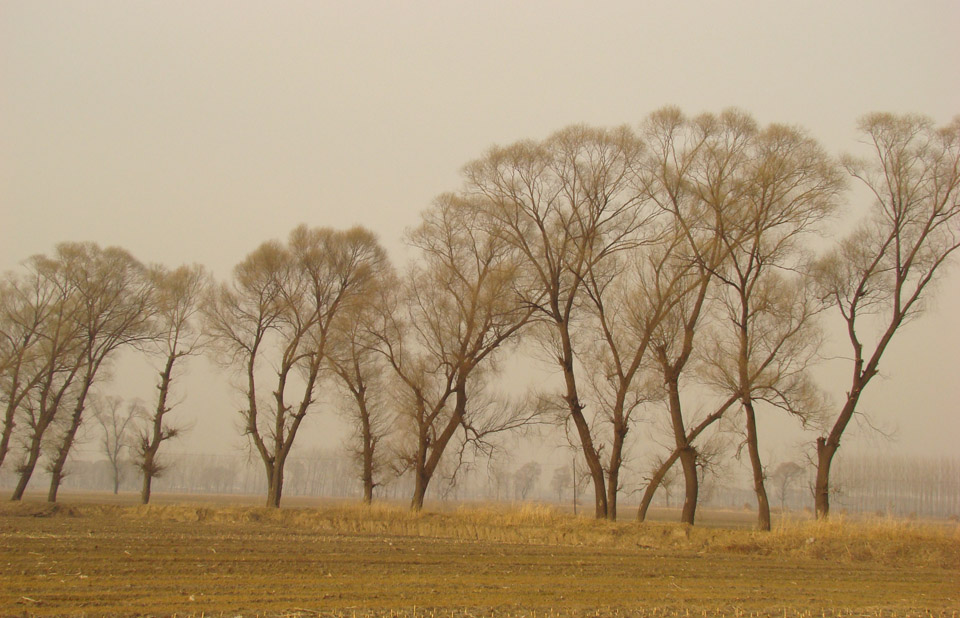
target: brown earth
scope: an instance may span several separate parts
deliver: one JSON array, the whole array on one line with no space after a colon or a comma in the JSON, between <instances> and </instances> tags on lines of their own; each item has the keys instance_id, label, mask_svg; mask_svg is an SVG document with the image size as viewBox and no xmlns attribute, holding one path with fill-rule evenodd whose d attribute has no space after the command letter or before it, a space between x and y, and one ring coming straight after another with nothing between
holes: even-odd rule
<instances>
[{"instance_id":1,"label":"brown earth","mask_svg":"<svg viewBox=\"0 0 960 618\"><path fill-rule=\"evenodd\" d=\"M411 514L401 509L343 507L283 509L197 505L134 507L75 503L57 506L29 503L0 506L0 615L359 616L716 616L960 616L960 538L955 525L936 529L897 523L886 526L800 527L765 535L753 531L689 529L678 525L595 522L542 509Z\"/></svg>"}]
</instances>

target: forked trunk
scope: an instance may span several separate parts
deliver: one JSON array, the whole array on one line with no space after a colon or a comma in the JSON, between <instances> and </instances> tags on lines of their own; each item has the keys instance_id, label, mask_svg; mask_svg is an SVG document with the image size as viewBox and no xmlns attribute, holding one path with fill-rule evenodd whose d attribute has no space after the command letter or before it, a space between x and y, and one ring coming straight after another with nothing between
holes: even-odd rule
<instances>
[{"instance_id":1,"label":"forked trunk","mask_svg":"<svg viewBox=\"0 0 960 618\"><path fill-rule=\"evenodd\" d=\"M637 517L638 521L644 522L653 498L657 490L660 486L663 480L679 456L679 451L674 451L671 455L654 473L645 489L641 499Z\"/></svg>"},{"instance_id":2,"label":"forked trunk","mask_svg":"<svg viewBox=\"0 0 960 618\"><path fill-rule=\"evenodd\" d=\"M664 369L665 378L668 394L668 404L676 446L684 476L685 486L685 495L681 515L681 522L693 525L695 521L699 489L699 480L697 470L697 451L690 443L686 434L682 412L682 406L679 393L679 379L680 371L667 365Z\"/></svg>"},{"instance_id":3,"label":"forked trunk","mask_svg":"<svg viewBox=\"0 0 960 618\"><path fill-rule=\"evenodd\" d=\"M572 345L565 321L559 321L558 325L560 332L562 355L560 359L566 387L566 395L565 399L577 430L585 460L594 486L595 500L595 518L600 519L607 517L608 504L605 486L605 477L603 467L591 437L590 427L583 415L583 407L580 403L574 370Z\"/></svg>"},{"instance_id":4,"label":"forked trunk","mask_svg":"<svg viewBox=\"0 0 960 618\"><path fill-rule=\"evenodd\" d=\"M278 461L273 464L272 469L268 474L268 488L266 500L266 506L270 508L279 508L282 495L283 475L283 470L282 463Z\"/></svg>"},{"instance_id":5,"label":"forked trunk","mask_svg":"<svg viewBox=\"0 0 960 618\"><path fill-rule=\"evenodd\" d=\"M607 480L607 518L611 521L616 521L617 517L617 506L619 483L619 474L622 463L622 452L626 434L628 429L619 425L614 428L614 439L612 445Z\"/></svg>"},{"instance_id":6,"label":"forked trunk","mask_svg":"<svg viewBox=\"0 0 960 618\"><path fill-rule=\"evenodd\" d=\"M430 478L421 473L417 473L416 476L414 492L411 501L411 510L416 511L421 511L423 507L424 501Z\"/></svg>"}]
</instances>

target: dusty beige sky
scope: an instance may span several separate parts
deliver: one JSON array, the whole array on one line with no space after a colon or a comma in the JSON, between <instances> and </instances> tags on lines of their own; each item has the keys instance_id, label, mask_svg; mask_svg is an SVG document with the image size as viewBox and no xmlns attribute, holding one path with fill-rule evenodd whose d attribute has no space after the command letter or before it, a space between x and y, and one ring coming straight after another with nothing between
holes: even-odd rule
<instances>
[{"instance_id":1,"label":"dusty beige sky","mask_svg":"<svg viewBox=\"0 0 960 618\"><path fill-rule=\"evenodd\" d=\"M0 271L15 268L19 261L66 239L123 245L147 262L202 262L220 276L264 239L284 236L294 225L369 226L398 257L402 232L437 193L458 187L458 168L493 144L543 136L570 123L634 124L660 105L676 104L691 113L740 106L762 121L804 125L834 153L855 148L855 119L867 111L923 112L942 124L960 112L960 36L960 4L952 0L911 3L878 1L824 2L411 2L89 1L61 2L0 2ZM894 449L950 454L960 433L960 272L954 266L929 314L902 335L883 367L887 381L872 386L864 407L899 435Z\"/></svg>"}]
</instances>

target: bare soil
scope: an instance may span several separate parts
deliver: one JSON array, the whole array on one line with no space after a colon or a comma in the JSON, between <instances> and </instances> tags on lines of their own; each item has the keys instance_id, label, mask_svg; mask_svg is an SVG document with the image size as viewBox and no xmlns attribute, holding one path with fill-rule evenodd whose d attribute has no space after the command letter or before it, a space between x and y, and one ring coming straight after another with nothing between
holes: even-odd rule
<instances>
[{"instance_id":1,"label":"bare soil","mask_svg":"<svg viewBox=\"0 0 960 618\"><path fill-rule=\"evenodd\" d=\"M314 616L934 616L960 617L960 567L952 556L960 554L956 532L933 538L933 547L918 546L919 560L874 560L867 554L772 552L753 532L729 531L704 543L689 528L666 524L626 525L578 520L567 526L568 515L516 517L520 536L490 533L507 519L461 513L411 515L382 511L325 512L315 509L272 510L254 507L180 506L134 507L111 505L26 503L0 506L0 616Z\"/></svg>"}]
</instances>

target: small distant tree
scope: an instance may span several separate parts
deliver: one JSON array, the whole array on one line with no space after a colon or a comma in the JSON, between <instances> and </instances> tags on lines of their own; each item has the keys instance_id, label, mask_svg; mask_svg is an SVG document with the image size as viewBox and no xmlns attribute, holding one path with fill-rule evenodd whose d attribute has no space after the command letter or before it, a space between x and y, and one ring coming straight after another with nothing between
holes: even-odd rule
<instances>
[{"instance_id":1,"label":"small distant tree","mask_svg":"<svg viewBox=\"0 0 960 618\"><path fill-rule=\"evenodd\" d=\"M515 490L520 500L525 500L530 493L536 486L542 472L542 466L537 462L531 461L526 463L517 470L515 474Z\"/></svg>"},{"instance_id":2,"label":"small distant tree","mask_svg":"<svg viewBox=\"0 0 960 618\"><path fill-rule=\"evenodd\" d=\"M556 494L557 498L557 502L562 502L564 493L572 482L572 474L570 466L562 465L555 468L551 480L551 488Z\"/></svg>"},{"instance_id":3,"label":"small distant tree","mask_svg":"<svg viewBox=\"0 0 960 618\"><path fill-rule=\"evenodd\" d=\"M803 467L796 463L791 461L779 463L769 477L780 504L781 513L785 510L785 503L791 488L803 475L804 471Z\"/></svg>"},{"instance_id":4,"label":"small distant tree","mask_svg":"<svg viewBox=\"0 0 960 618\"><path fill-rule=\"evenodd\" d=\"M100 444L102 453L106 456L111 467L114 495L118 493L123 474L123 455L130 450L132 434L136 420L145 416L146 410L142 402L138 400L129 401L124 406L124 401L118 397L94 394L91 398L91 405L97 421L103 433Z\"/></svg>"}]
</instances>

